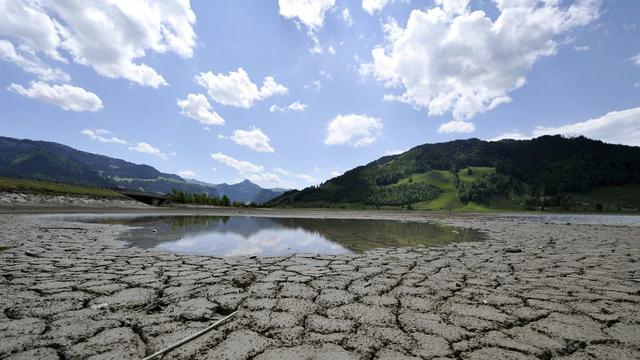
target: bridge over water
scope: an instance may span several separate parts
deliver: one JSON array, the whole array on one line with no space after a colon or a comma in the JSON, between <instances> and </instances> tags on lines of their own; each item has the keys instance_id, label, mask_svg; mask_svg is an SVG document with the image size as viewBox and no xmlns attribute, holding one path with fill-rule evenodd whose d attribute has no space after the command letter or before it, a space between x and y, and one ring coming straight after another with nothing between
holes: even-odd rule
<instances>
[{"instance_id":1,"label":"bridge over water","mask_svg":"<svg viewBox=\"0 0 640 360\"><path fill-rule=\"evenodd\" d=\"M125 196L152 206L158 206L168 204L170 203L170 199L168 195L162 193L158 193L139 191L126 189L116 188L114 190Z\"/></svg>"}]
</instances>

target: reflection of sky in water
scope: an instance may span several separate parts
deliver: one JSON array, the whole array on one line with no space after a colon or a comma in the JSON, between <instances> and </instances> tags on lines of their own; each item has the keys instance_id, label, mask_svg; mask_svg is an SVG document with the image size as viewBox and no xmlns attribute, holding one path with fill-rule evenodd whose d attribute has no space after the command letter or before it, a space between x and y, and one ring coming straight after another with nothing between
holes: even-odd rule
<instances>
[{"instance_id":1,"label":"reflection of sky in water","mask_svg":"<svg viewBox=\"0 0 640 360\"><path fill-rule=\"evenodd\" d=\"M158 244L155 248L176 252L204 255L215 254L224 256L243 255L279 255L289 253L308 253L341 254L350 252L341 246L328 240L318 233L305 230L301 228L266 228L247 236L234 232L211 232L187 235L180 240Z\"/></svg>"},{"instance_id":2,"label":"reflection of sky in water","mask_svg":"<svg viewBox=\"0 0 640 360\"><path fill-rule=\"evenodd\" d=\"M119 237L131 246L148 249L152 248L166 251L191 254L224 256L241 255L281 255L299 253L330 254L340 254L365 251L376 248L387 247L420 246L438 246L454 241L471 241L479 239L479 234L470 230L459 229L427 223L384 220L352 219L275 218L243 216L140 216L124 218L104 218L104 222L128 225L134 227Z\"/></svg>"}]
</instances>

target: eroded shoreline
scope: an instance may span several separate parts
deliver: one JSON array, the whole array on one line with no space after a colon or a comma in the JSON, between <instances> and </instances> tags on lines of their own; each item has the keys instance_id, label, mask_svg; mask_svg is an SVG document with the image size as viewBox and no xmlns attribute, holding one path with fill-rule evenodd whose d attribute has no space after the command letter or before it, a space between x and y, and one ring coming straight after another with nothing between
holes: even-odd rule
<instances>
[{"instance_id":1,"label":"eroded shoreline","mask_svg":"<svg viewBox=\"0 0 640 360\"><path fill-rule=\"evenodd\" d=\"M222 258L171 254L125 247L115 239L122 226L61 222L32 215L8 214L0 216L0 338L0 358L140 358L201 329L237 308L240 315L233 321L169 354L166 358L274 359L291 358L363 359L458 358L462 359L505 358L640 358L640 227L620 226L548 224L496 215L310 210L214 210L182 209L177 212L237 215L343 217L395 219L419 221L430 220L483 230L490 239L479 243L456 243L439 248L383 249L356 255L303 255L279 257L240 257ZM135 213L169 214L173 211L140 209Z\"/></svg>"}]
</instances>

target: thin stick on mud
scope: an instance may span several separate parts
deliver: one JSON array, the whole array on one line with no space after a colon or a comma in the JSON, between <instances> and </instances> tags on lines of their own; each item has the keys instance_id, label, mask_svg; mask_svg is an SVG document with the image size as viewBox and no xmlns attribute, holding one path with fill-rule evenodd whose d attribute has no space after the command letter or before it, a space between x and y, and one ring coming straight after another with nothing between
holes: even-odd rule
<instances>
[{"instance_id":1,"label":"thin stick on mud","mask_svg":"<svg viewBox=\"0 0 640 360\"><path fill-rule=\"evenodd\" d=\"M153 359L168 352L177 348L188 342L197 338L215 328L225 322L236 314L238 312L237 310L223 318L212 324L208 327L200 331L165 348L153 354L142 359L143 360L148 360Z\"/></svg>"}]
</instances>

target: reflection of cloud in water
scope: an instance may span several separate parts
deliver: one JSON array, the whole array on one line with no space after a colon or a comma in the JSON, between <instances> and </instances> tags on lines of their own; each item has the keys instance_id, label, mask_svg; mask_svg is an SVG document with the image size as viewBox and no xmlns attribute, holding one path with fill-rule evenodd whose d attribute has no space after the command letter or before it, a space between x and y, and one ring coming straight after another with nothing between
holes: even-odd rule
<instances>
[{"instance_id":1,"label":"reflection of cloud in water","mask_svg":"<svg viewBox=\"0 0 640 360\"><path fill-rule=\"evenodd\" d=\"M450 228L428 223L385 220L286 218L191 216L154 216L129 219L120 223L137 227L121 235L120 239L133 246L144 248L154 248L183 253L220 256L231 255L280 255L296 253L341 254L349 252L360 252L377 248L410 246L436 246L455 241L470 241L482 239L477 232L459 228Z\"/></svg>"},{"instance_id":2,"label":"reflection of cloud in water","mask_svg":"<svg viewBox=\"0 0 640 360\"><path fill-rule=\"evenodd\" d=\"M265 228L247 236L232 232L213 232L188 235L180 240L158 244L157 248L171 251L207 255L214 253L225 256L242 255L277 255L291 253L312 253L341 254L349 252L345 248L328 240L317 232L312 232L299 228Z\"/></svg>"}]
</instances>

